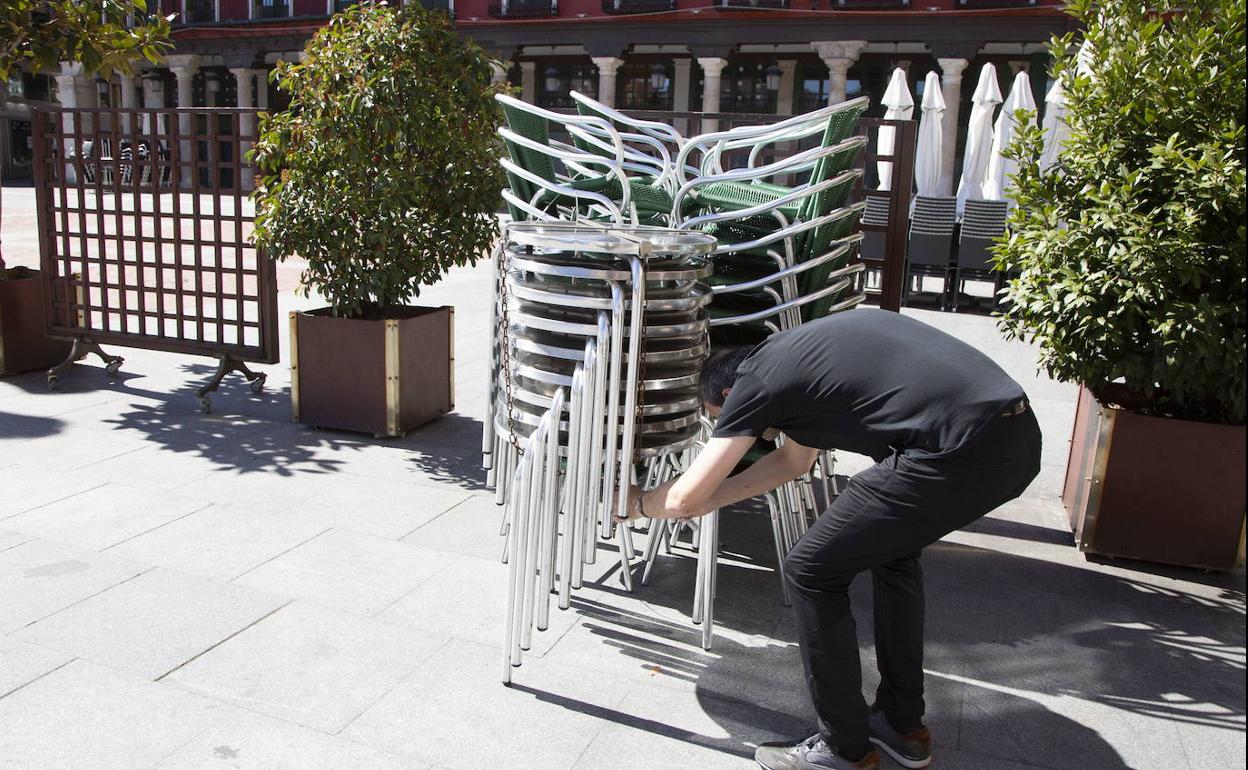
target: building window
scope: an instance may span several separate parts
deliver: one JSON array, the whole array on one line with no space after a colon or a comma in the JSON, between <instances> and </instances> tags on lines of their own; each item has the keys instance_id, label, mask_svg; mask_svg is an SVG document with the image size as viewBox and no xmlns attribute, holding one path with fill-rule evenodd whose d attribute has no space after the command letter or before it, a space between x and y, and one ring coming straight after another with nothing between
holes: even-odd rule
<instances>
[{"instance_id":1,"label":"building window","mask_svg":"<svg viewBox=\"0 0 1248 770\"><path fill-rule=\"evenodd\" d=\"M767 89L767 69L769 62L736 62L725 68L721 82L720 109L724 112L774 114L776 107L776 92Z\"/></svg>"},{"instance_id":2,"label":"building window","mask_svg":"<svg viewBox=\"0 0 1248 770\"><path fill-rule=\"evenodd\" d=\"M620 68L618 77L617 90L620 96L619 108L629 110L654 110L669 111L673 109L674 73L671 61L629 61Z\"/></svg>"},{"instance_id":3,"label":"building window","mask_svg":"<svg viewBox=\"0 0 1248 770\"><path fill-rule=\"evenodd\" d=\"M538 105L549 109L570 108L574 106L569 93L572 89L593 97L597 96L598 75L596 66L591 63L573 62L557 59L548 59L537 63Z\"/></svg>"},{"instance_id":4,"label":"building window","mask_svg":"<svg viewBox=\"0 0 1248 770\"><path fill-rule=\"evenodd\" d=\"M215 0L185 0L184 13L183 19L185 23L191 24L206 23L211 23L216 21L216 5Z\"/></svg>"},{"instance_id":5,"label":"building window","mask_svg":"<svg viewBox=\"0 0 1248 770\"><path fill-rule=\"evenodd\" d=\"M290 16L290 9L289 0L256 0L254 18L264 19L281 18L285 18Z\"/></svg>"}]
</instances>

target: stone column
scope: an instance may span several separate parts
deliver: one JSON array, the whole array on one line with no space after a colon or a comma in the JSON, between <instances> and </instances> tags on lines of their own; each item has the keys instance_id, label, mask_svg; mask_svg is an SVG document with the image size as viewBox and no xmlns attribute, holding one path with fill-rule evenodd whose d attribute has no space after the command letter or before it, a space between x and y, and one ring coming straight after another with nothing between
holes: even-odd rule
<instances>
[{"instance_id":1,"label":"stone column","mask_svg":"<svg viewBox=\"0 0 1248 770\"><path fill-rule=\"evenodd\" d=\"M124 109L137 109L138 105L138 94L134 76L119 73L118 78L120 86L121 98L120 107ZM124 133L129 133L133 124L132 114L123 113L120 117L120 125Z\"/></svg>"},{"instance_id":2,"label":"stone column","mask_svg":"<svg viewBox=\"0 0 1248 770\"><path fill-rule=\"evenodd\" d=\"M256 107L262 111L268 110L269 106L269 69L255 69L256 79Z\"/></svg>"},{"instance_id":3,"label":"stone column","mask_svg":"<svg viewBox=\"0 0 1248 770\"><path fill-rule=\"evenodd\" d=\"M937 62L942 71L941 88L946 107L942 120L942 170L940 188L942 195L951 195L954 188L953 184L956 171L956 149L959 125L961 94L963 73L970 63L967 58L938 58Z\"/></svg>"},{"instance_id":4,"label":"stone column","mask_svg":"<svg viewBox=\"0 0 1248 770\"><path fill-rule=\"evenodd\" d=\"M702 108L703 113L717 113L720 109L720 94L722 73L728 62L726 58L718 57L698 57L697 61L704 74ZM718 121L711 119L703 119L702 133L718 131Z\"/></svg>"},{"instance_id":5,"label":"stone column","mask_svg":"<svg viewBox=\"0 0 1248 770\"><path fill-rule=\"evenodd\" d=\"M229 68L230 73L236 78L236 106L241 109L254 109L256 105L253 93L253 81L256 71L249 68ZM253 145L254 141L249 139L240 139L238 150L240 163L241 189L248 191L254 189L254 167L246 159L246 155ZM245 112L239 116L239 130L241 135L245 137L255 136L256 126L255 112Z\"/></svg>"},{"instance_id":6,"label":"stone column","mask_svg":"<svg viewBox=\"0 0 1248 770\"><path fill-rule=\"evenodd\" d=\"M521 99L532 104L536 104L537 98L537 81L536 62L532 61L520 61L521 75Z\"/></svg>"},{"instance_id":7,"label":"stone column","mask_svg":"<svg viewBox=\"0 0 1248 770\"><path fill-rule=\"evenodd\" d=\"M793 60L779 60L777 65L781 71L781 75L776 103L776 115L792 115L794 111L795 81L795 73L797 62Z\"/></svg>"},{"instance_id":8,"label":"stone column","mask_svg":"<svg viewBox=\"0 0 1248 770\"><path fill-rule=\"evenodd\" d=\"M513 63L508 60L492 60L491 63L492 70L491 85L502 85L507 83L509 71Z\"/></svg>"},{"instance_id":9,"label":"stone column","mask_svg":"<svg viewBox=\"0 0 1248 770\"><path fill-rule=\"evenodd\" d=\"M55 76L58 89L58 97L62 105L69 108L95 108L99 106L99 92L93 77L88 77L80 63L60 62L60 74ZM68 135L76 130L83 135L91 134L95 129L95 120L92 114L80 114L76 116L67 112L62 119L62 129ZM65 152L75 151L77 140L67 137L64 144ZM73 182L75 178L73 169L67 166L67 180ZM96 147L94 152L98 156L100 148Z\"/></svg>"},{"instance_id":10,"label":"stone column","mask_svg":"<svg viewBox=\"0 0 1248 770\"><path fill-rule=\"evenodd\" d=\"M606 56L604 57L594 57L590 59L598 69L599 77L597 99L604 104L614 108L616 99L616 86L618 70L624 61L621 57Z\"/></svg>"},{"instance_id":11,"label":"stone column","mask_svg":"<svg viewBox=\"0 0 1248 770\"><path fill-rule=\"evenodd\" d=\"M846 41L815 41L810 44L829 69L829 106L845 101L846 96L846 82L848 70L858 58L867 45L867 41L855 40Z\"/></svg>"},{"instance_id":12,"label":"stone column","mask_svg":"<svg viewBox=\"0 0 1248 770\"><path fill-rule=\"evenodd\" d=\"M672 85L673 103L672 110L678 112L687 112L690 108L691 78L692 59L686 58L678 58L673 60L673 80Z\"/></svg>"},{"instance_id":13,"label":"stone column","mask_svg":"<svg viewBox=\"0 0 1248 770\"><path fill-rule=\"evenodd\" d=\"M56 75L56 100L60 102L61 106L71 110L79 105L79 85L77 85L82 73L82 65L67 61L62 61L60 75ZM74 116L66 112L61 117L61 130L68 136L74 129ZM76 154L77 141L66 136L61 145L64 149L66 157ZM72 183L78 181L72 163L65 163L65 181Z\"/></svg>"},{"instance_id":14,"label":"stone column","mask_svg":"<svg viewBox=\"0 0 1248 770\"><path fill-rule=\"evenodd\" d=\"M192 81L198 68L198 60L196 55L186 55L172 55L167 57L167 66L176 78L177 108L193 107ZM193 162L193 142L189 137L193 129L191 114L178 114L178 130L183 138L179 142L179 155L181 168L177 170L183 187L190 187L195 173Z\"/></svg>"},{"instance_id":15,"label":"stone column","mask_svg":"<svg viewBox=\"0 0 1248 770\"><path fill-rule=\"evenodd\" d=\"M150 109L158 111L165 108L164 87L164 78L159 70L146 70L142 77L142 85L141 106L146 109ZM166 121L157 111L156 118L158 125L152 127L150 116L145 113L141 119L141 130L145 133L161 132L165 127L160 124Z\"/></svg>"},{"instance_id":16,"label":"stone column","mask_svg":"<svg viewBox=\"0 0 1248 770\"><path fill-rule=\"evenodd\" d=\"M692 58L675 58L673 62L673 81L671 86L673 99L672 108L675 112L690 112L690 106ZM682 118L673 121L673 127L684 136L689 136L689 120Z\"/></svg>"}]
</instances>

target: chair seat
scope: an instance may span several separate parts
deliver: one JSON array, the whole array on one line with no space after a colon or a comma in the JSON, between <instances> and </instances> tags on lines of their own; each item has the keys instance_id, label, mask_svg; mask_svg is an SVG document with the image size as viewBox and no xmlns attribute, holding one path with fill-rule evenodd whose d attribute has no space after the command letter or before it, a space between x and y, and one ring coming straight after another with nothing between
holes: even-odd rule
<instances>
[{"instance_id":1,"label":"chair seat","mask_svg":"<svg viewBox=\"0 0 1248 770\"><path fill-rule=\"evenodd\" d=\"M697 190L695 199L698 206L730 210L739 210L772 202L792 192L793 188L766 183L715 182ZM776 209L791 221L797 217L801 200L780 206ZM773 228L776 220L771 219Z\"/></svg>"},{"instance_id":2,"label":"chair seat","mask_svg":"<svg viewBox=\"0 0 1248 770\"><path fill-rule=\"evenodd\" d=\"M652 186L643 181L629 179L630 203L640 211L666 215L670 214L672 206L672 198L664 189ZM622 200L623 194L619 180L614 177L605 176L570 181L569 186L581 191L598 193L616 201Z\"/></svg>"}]
</instances>

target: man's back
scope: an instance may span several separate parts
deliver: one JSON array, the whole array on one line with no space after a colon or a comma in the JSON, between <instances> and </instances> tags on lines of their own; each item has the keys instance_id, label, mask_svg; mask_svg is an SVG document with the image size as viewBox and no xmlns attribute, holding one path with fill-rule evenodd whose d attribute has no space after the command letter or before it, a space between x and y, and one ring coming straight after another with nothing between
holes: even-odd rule
<instances>
[{"instance_id":1,"label":"man's back","mask_svg":"<svg viewBox=\"0 0 1248 770\"><path fill-rule=\"evenodd\" d=\"M934 451L954 449L989 419L1025 395L1020 386L986 356L965 343L916 320L883 310L860 309L833 315L775 335L754 349L739 367L737 379L721 413L715 436L758 435L768 427L777 428L799 443L812 447L845 449L881 459L894 449L917 448Z\"/></svg>"}]
</instances>

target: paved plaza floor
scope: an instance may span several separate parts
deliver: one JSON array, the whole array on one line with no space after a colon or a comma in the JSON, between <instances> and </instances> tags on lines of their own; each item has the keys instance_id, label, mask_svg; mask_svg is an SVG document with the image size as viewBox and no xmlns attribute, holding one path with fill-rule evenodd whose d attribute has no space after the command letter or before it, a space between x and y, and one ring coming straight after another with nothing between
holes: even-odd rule
<instances>
[{"instance_id":1,"label":"paved plaza floor","mask_svg":"<svg viewBox=\"0 0 1248 770\"><path fill-rule=\"evenodd\" d=\"M488 268L457 269L421 301L456 305L456 411L398 441L312 430L291 422L287 364L267 366L268 387L258 396L233 377L214 398L214 414L201 414L192 392L214 369L209 359L125 349L121 376L111 384L96 362L78 366L50 394L40 373L0 380L0 769L137 768L602 768L750 768L757 742L809 733L812 723L790 613L782 606L766 515L754 505L724 513L715 646L707 653L689 616L695 572L687 550L661 557L650 586L624 593L609 549L603 549L591 583L538 636L510 688L500 685L504 572L499 516L479 463L486 369ZM987 352L1026 387L1045 433L1044 470L1024 496L927 550L924 560L928 593L927 702L938 767L962 770L1243 768L1245 764L1245 577L1086 559L1074 549L1059 498L1076 391L1036 373L1034 349L1002 338L985 315L908 311ZM30 264L34 246L27 190L5 190L5 247L11 261ZM857 581L855 599L866 685L874 688L869 580ZM283 269L281 312L317 304L290 292L294 269ZM846 454L837 471L850 475L866 461Z\"/></svg>"}]
</instances>

